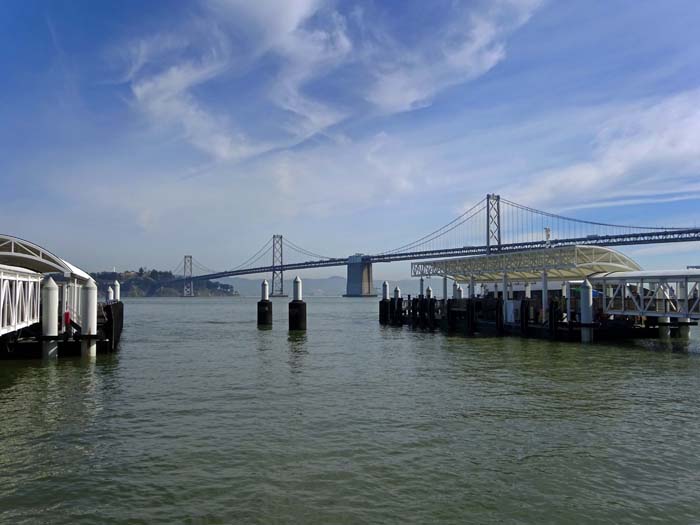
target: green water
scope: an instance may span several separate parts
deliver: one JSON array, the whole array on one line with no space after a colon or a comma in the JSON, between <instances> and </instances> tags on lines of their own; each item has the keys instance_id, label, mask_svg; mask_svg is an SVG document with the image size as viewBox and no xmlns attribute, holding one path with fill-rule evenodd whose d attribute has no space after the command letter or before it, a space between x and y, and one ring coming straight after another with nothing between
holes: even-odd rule
<instances>
[{"instance_id":1,"label":"green water","mask_svg":"<svg viewBox=\"0 0 700 525\"><path fill-rule=\"evenodd\" d=\"M231 297L226 299L148 299L128 301L121 353L92 362L64 358L53 365L0 362L0 523L494 523L700 522L700 456L696 451L700 430L700 343L696 329L689 344L669 347L659 344L587 347L513 338L467 339L378 326L376 300L308 299L308 334L291 338L286 329L286 302L275 302L275 327L268 332L255 329L255 300Z\"/></svg>"}]
</instances>

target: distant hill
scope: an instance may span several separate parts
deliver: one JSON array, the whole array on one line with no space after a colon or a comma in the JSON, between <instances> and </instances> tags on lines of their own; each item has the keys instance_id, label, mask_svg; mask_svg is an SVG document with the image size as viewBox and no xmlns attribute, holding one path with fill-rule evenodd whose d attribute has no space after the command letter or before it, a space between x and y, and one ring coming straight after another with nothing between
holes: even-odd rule
<instances>
[{"instance_id":1,"label":"distant hill","mask_svg":"<svg viewBox=\"0 0 700 525\"><path fill-rule=\"evenodd\" d=\"M146 270L142 268L137 271L115 272L95 272L91 274L98 284L98 292L102 298L106 295L108 287L116 280L120 281L121 296L126 297L176 297L182 295L182 283L167 284L177 277L169 271ZM234 288L229 284L211 281L198 281L195 285L195 295L204 297L211 296L232 296L235 292Z\"/></svg>"},{"instance_id":2,"label":"distant hill","mask_svg":"<svg viewBox=\"0 0 700 525\"><path fill-rule=\"evenodd\" d=\"M302 275L303 283L303 293L307 296L318 296L335 297L342 296L346 291L346 277L334 276L320 279L306 278ZM244 296L256 296L260 294L260 285L263 279L271 280L269 276L261 276L257 279L234 277L220 280L230 284ZM392 291L397 284L401 289L403 294L417 294L419 289L419 280L410 280L390 281L390 287ZM284 292L291 295L292 291L292 280L284 280ZM426 286L431 285L441 295L441 289L437 290L437 286L442 287L441 280L435 279L432 283L428 280ZM381 294L382 281L374 281L375 293Z\"/></svg>"},{"instance_id":3,"label":"distant hill","mask_svg":"<svg viewBox=\"0 0 700 525\"><path fill-rule=\"evenodd\" d=\"M176 297L182 295L182 283L165 284L177 277L169 271L149 270L141 269L135 271L117 272L95 272L91 274L97 281L100 295L105 296L108 287L116 280L120 281L122 297ZM260 285L264 278L270 280L270 276L260 276L256 278L233 277L221 279L217 281L198 281L194 283L195 295L200 297L217 296L232 296L238 294L242 296L257 297L260 293ZM318 279L303 277L303 294L308 297L341 297L346 291L346 278L338 276ZM419 286L417 279L411 280L390 281L390 288L392 292L395 286L399 286L403 294L417 294ZM284 290L289 296L292 292L292 279L284 280ZM436 279L433 283L427 282L426 286L431 285L440 296L441 281ZM381 294L382 281L374 281L375 293Z\"/></svg>"}]
</instances>

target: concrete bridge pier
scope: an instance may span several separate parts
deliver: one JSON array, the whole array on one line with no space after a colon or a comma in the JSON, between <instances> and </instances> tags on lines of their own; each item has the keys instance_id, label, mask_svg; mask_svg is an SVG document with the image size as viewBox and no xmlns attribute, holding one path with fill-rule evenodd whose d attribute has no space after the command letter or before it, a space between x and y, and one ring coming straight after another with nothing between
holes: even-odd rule
<instances>
[{"instance_id":1,"label":"concrete bridge pier","mask_svg":"<svg viewBox=\"0 0 700 525\"><path fill-rule=\"evenodd\" d=\"M348 258L347 269L347 284L345 297L376 297L376 293L374 292L372 266L371 259L361 254L356 254Z\"/></svg>"}]
</instances>

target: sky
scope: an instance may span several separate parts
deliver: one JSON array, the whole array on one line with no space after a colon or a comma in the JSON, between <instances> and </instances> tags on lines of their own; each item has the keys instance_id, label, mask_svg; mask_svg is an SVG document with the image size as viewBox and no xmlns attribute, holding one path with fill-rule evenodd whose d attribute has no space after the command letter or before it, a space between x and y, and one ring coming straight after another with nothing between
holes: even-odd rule
<instances>
[{"instance_id":1,"label":"sky","mask_svg":"<svg viewBox=\"0 0 700 525\"><path fill-rule=\"evenodd\" d=\"M314 252L332 256L380 252L405 244L443 225L491 192L525 205L578 218L625 224L697 226L700 196L700 3L695 0L612 0L600 3L583 0L394 1L246 0L70 2L7 0L0 2L0 174L0 231L36 242L85 269L175 268L188 253L213 270L235 267L277 233ZM698 243L632 247L622 250L648 269L700 264ZM405 263L374 267L375 278L407 278L410 266ZM343 274L339 268L308 271L309 277Z\"/></svg>"}]
</instances>

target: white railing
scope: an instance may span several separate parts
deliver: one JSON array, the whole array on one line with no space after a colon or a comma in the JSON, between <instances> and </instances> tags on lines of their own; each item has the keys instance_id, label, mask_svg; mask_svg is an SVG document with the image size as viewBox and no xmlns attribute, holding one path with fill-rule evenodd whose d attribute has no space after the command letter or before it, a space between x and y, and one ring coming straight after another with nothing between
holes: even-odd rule
<instances>
[{"instance_id":1,"label":"white railing","mask_svg":"<svg viewBox=\"0 0 700 525\"><path fill-rule=\"evenodd\" d=\"M685 319L700 319L700 274L696 271L689 271L685 274L673 274L661 271L656 275L652 272L640 272L636 276L633 272L621 273L619 277L614 273L601 277L592 277L591 282L604 292L603 309L606 314L648 317L665 317Z\"/></svg>"},{"instance_id":2,"label":"white railing","mask_svg":"<svg viewBox=\"0 0 700 525\"><path fill-rule=\"evenodd\" d=\"M40 310L41 274L27 273L17 270L0 268L0 336L25 328L40 321Z\"/></svg>"},{"instance_id":3,"label":"white railing","mask_svg":"<svg viewBox=\"0 0 700 525\"><path fill-rule=\"evenodd\" d=\"M73 278L66 283L64 283L62 287L60 308L62 313L68 311L70 314L71 321L74 322L80 326L82 326L82 291L83 285ZM68 327L63 326L63 315L61 315L61 323L62 331Z\"/></svg>"}]
</instances>

